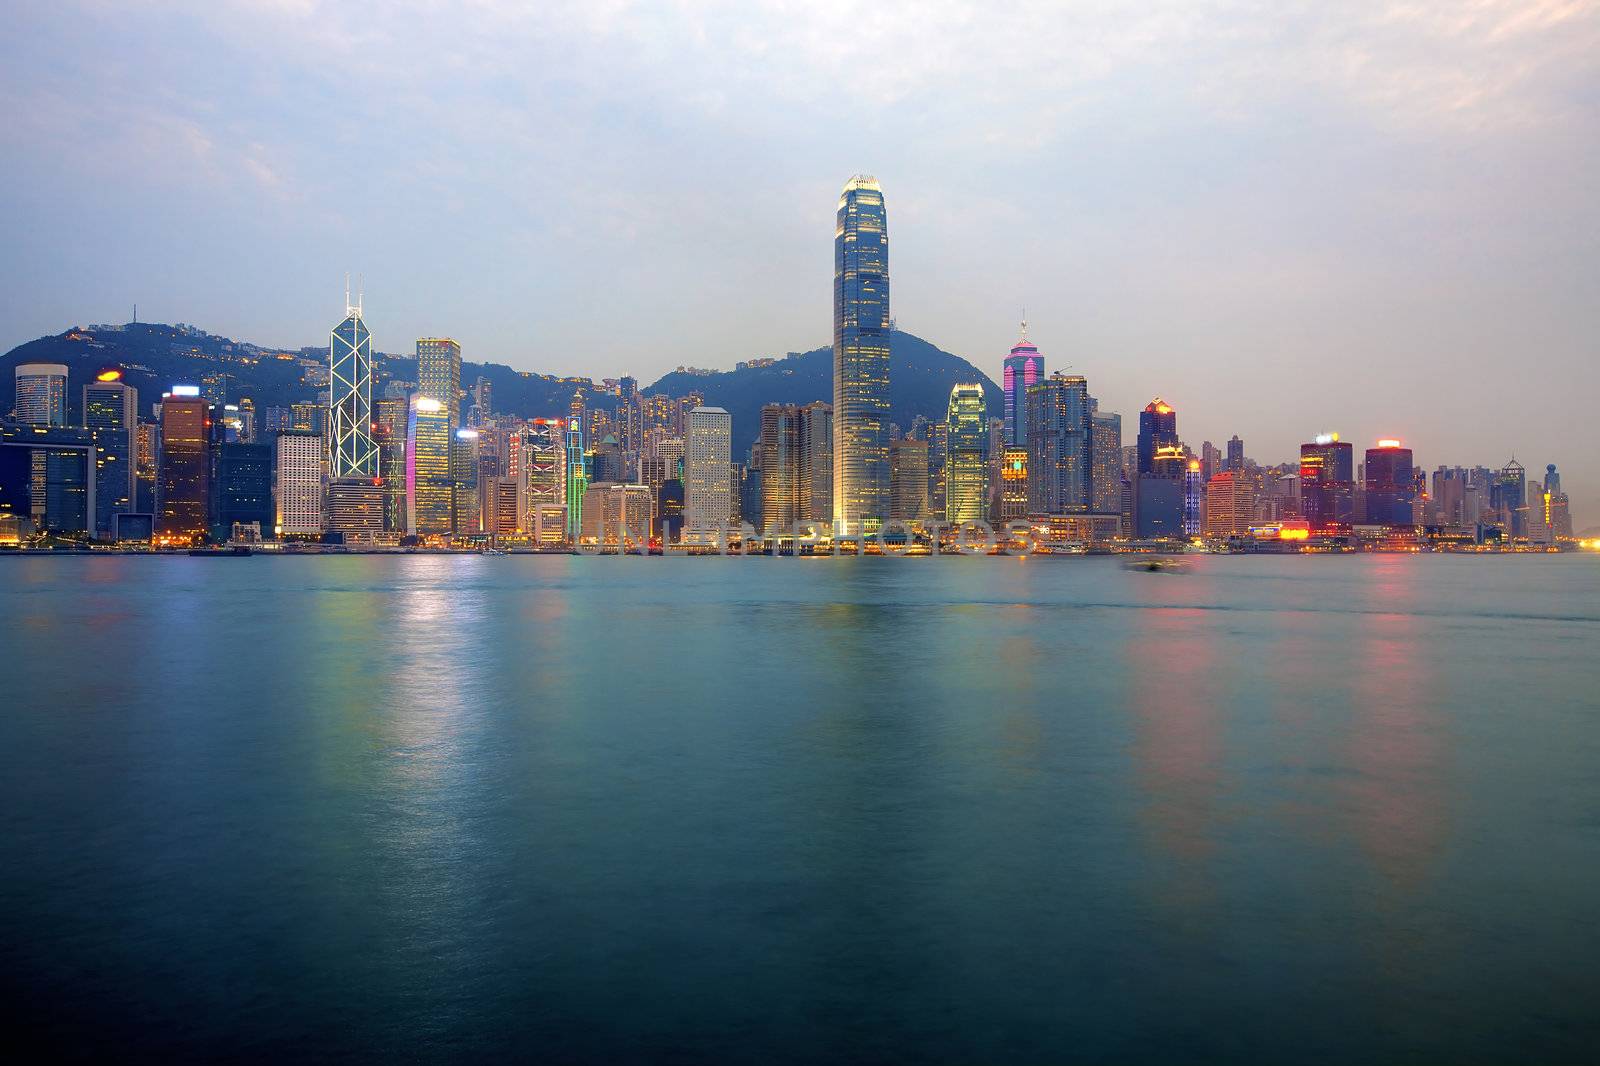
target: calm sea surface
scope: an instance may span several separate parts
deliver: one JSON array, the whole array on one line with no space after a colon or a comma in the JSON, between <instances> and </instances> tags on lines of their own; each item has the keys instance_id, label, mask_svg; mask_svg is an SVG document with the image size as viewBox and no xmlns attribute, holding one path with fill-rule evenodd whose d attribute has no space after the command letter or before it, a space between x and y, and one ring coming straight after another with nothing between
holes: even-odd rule
<instances>
[{"instance_id":1,"label":"calm sea surface","mask_svg":"<svg viewBox=\"0 0 1600 1066\"><path fill-rule=\"evenodd\" d=\"M705 559L440 556L212 559L0 558L0 963L9 1003L63 1054L440 1058L514 1054L549 1062L1594 1062L1600 1055L1600 557L1196 557L1188 574L1133 574L1104 559Z\"/></svg>"}]
</instances>

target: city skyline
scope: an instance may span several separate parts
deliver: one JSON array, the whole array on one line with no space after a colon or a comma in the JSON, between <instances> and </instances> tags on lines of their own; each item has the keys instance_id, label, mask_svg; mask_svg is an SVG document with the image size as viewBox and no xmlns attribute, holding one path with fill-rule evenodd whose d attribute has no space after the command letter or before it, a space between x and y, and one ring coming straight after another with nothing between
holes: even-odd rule
<instances>
[{"instance_id":1,"label":"city skyline","mask_svg":"<svg viewBox=\"0 0 1600 1066\"><path fill-rule=\"evenodd\" d=\"M1313 381L1318 421L1360 441L1398 434L1419 441L1419 456L1555 457L1596 389L1593 228L1579 225L1598 172L1591 100L1600 18L1592 7L1555 4L1387 7L1245 17L1225 6L1129 12L1018 7L993 20L960 5L846 26L848 9L705 8L699 20L673 20L633 9L518 11L491 5L466 18L402 6L381 22L311 3L267 9L174 7L161 17L65 4L24 10L1 78L20 119L0 135L16 165L5 217L14 235L11 284L0 294L0 332L12 344L84 321L187 320L262 343L303 345L325 337L337 283L347 270L364 279L376 347L405 352L414 338L452 332L471 357L549 373L654 375L681 363L717 365L826 344L827 302L812 279L826 248L827 190L855 171L877 173L895 204L898 325L995 373L1024 306L1048 366L1085 368L1107 409L1131 413L1158 390L1204 420L1195 430L1217 442L1237 431L1263 452L1288 455L1307 433L1304 400ZM1568 461L1568 491L1582 501L1600 500L1600 463L1580 449ZM848 102L853 122L824 121L847 105L837 74L882 55ZM1543 375L1487 400L1508 368L1534 361ZM138 50L162 76L150 79L119 60ZM575 214L576 189L596 213Z\"/></svg>"}]
</instances>

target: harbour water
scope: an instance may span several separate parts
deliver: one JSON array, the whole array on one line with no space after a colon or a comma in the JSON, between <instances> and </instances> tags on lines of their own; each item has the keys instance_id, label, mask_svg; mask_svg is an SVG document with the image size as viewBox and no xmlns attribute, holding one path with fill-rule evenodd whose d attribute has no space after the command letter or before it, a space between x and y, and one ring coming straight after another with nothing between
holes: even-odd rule
<instances>
[{"instance_id":1,"label":"harbour water","mask_svg":"<svg viewBox=\"0 0 1600 1066\"><path fill-rule=\"evenodd\" d=\"M1196 557L1186 573L1128 573L1108 559L719 559L433 556L0 558L0 971L33 1031L62 1054L441 1059L512 1054L551 1062L1586 1062L1600 1050L1600 557Z\"/></svg>"}]
</instances>

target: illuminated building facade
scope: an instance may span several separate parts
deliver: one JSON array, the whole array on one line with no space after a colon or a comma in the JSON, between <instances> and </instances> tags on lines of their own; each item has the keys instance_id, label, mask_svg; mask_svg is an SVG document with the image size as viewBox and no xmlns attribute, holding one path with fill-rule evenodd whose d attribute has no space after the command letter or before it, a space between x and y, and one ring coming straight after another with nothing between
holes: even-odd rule
<instances>
[{"instance_id":1,"label":"illuminated building facade","mask_svg":"<svg viewBox=\"0 0 1600 1066\"><path fill-rule=\"evenodd\" d=\"M999 509L999 518L1003 521L1024 518L1028 512L1028 448L1018 445L1008 445L1003 448L1000 470L1001 487Z\"/></svg>"},{"instance_id":2,"label":"illuminated building facade","mask_svg":"<svg viewBox=\"0 0 1600 1066\"><path fill-rule=\"evenodd\" d=\"M565 511L566 501L566 459L562 423L553 419L535 419L519 433L520 443L518 465L515 477L519 487L519 528L533 532L540 507L559 506Z\"/></svg>"},{"instance_id":3,"label":"illuminated building facade","mask_svg":"<svg viewBox=\"0 0 1600 1066\"><path fill-rule=\"evenodd\" d=\"M771 537L792 531L800 515L800 499L799 490L802 472L801 437L801 409L793 404L766 404L761 409L760 433L757 444L760 478L760 508L761 522L758 530L763 536Z\"/></svg>"},{"instance_id":4,"label":"illuminated building facade","mask_svg":"<svg viewBox=\"0 0 1600 1066\"><path fill-rule=\"evenodd\" d=\"M1415 475L1412 452L1397 440L1383 439L1365 453L1364 477L1367 524L1394 526L1410 526L1414 525L1413 504L1415 496Z\"/></svg>"},{"instance_id":5,"label":"illuminated building facade","mask_svg":"<svg viewBox=\"0 0 1600 1066\"><path fill-rule=\"evenodd\" d=\"M439 401L420 392L413 396L410 405L407 439L406 472L407 532L412 535L447 535L453 532L455 487L452 468L453 435L447 408Z\"/></svg>"},{"instance_id":6,"label":"illuminated building facade","mask_svg":"<svg viewBox=\"0 0 1600 1066\"><path fill-rule=\"evenodd\" d=\"M1029 511L1035 515L1089 512L1092 501L1093 450L1092 445L1094 403L1087 393L1086 378L1057 371L1028 390L1026 421L1028 439Z\"/></svg>"},{"instance_id":7,"label":"illuminated building facade","mask_svg":"<svg viewBox=\"0 0 1600 1066\"><path fill-rule=\"evenodd\" d=\"M928 445L926 441L904 438L890 442L891 489L890 518L911 521L924 517L928 510Z\"/></svg>"},{"instance_id":8,"label":"illuminated building facade","mask_svg":"<svg viewBox=\"0 0 1600 1066\"><path fill-rule=\"evenodd\" d=\"M888 510L889 478L887 427L889 408L890 334L889 250L885 204L879 183L871 177L858 175L846 183L839 202L835 236L833 408L833 524L838 535L852 537L875 531ZM694 528L695 490L692 473L688 487L689 527Z\"/></svg>"},{"instance_id":9,"label":"illuminated building facade","mask_svg":"<svg viewBox=\"0 0 1600 1066\"><path fill-rule=\"evenodd\" d=\"M581 417L569 419L565 429L566 493L566 534L569 541L575 542L581 530L581 519L582 503L588 480L584 451L582 422Z\"/></svg>"},{"instance_id":10,"label":"illuminated building facade","mask_svg":"<svg viewBox=\"0 0 1600 1066\"><path fill-rule=\"evenodd\" d=\"M1354 506L1353 447L1349 442L1339 441L1337 433L1319 434L1313 441L1302 445L1300 451L1299 490L1301 514L1312 529L1323 530L1352 523Z\"/></svg>"},{"instance_id":11,"label":"illuminated building facade","mask_svg":"<svg viewBox=\"0 0 1600 1066\"><path fill-rule=\"evenodd\" d=\"M1101 413L1097 409L1091 413L1091 491L1090 511L1100 514L1117 514L1121 511L1122 472L1121 416L1114 413Z\"/></svg>"},{"instance_id":12,"label":"illuminated building facade","mask_svg":"<svg viewBox=\"0 0 1600 1066\"><path fill-rule=\"evenodd\" d=\"M1202 522L1206 485L1202 476L1201 462L1197 459L1190 459L1187 464L1184 477L1184 504L1182 530L1185 536L1190 537L1198 536L1202 531ZM1230 473L1242 474L1242 471L1230 471Z\"/></svg>"},{"instance_id":13,"label":"illuminated building facade","mask_svg":"<svg viewBox=\"0 0 1600 1066\"><path fill-rule=\"evenodd\" d=\"M378 467L383 489L384 503L384 529L389 532L404 532L407 526L406 483L406 441L409 423L409 405L407 399L396 397L384 397L374 402L375 420L374 441L378 454Z\"/></svg>"},{"instance_id":14,"label":"illuminated building facade","mask_svg":"<svg viewBox=\"0 0 1600 1066\"><path fill-rule=\"evenodd\" d=\"M350 478L370 479L379 476L380 457L373 435L371 337L362 317L359 303L352 305L346 292L346 316L330 333L330 366L328 432L330 443L330 477L335 480Z\"/></svg>"},{"instance_id":15,"label":"illuminated building facade","mask_svg":"<svg viewBox=\"0 0 1600 1066\"><path fill-rule=\"evenodd\" d=\"M325 523L328 531L340 534L345 543L370 543L385 530L384 495L383 487L378 478L347 478L329 483L327 493L327 510Z\"/></svg>"},{"instance_id":16,"label":"illuminated building facade","mask_svg":"<svg viewBox=\"0 0 1600 1066\"><path fill-rule=\"evenodd\" d=\"M1026 402L1027 390L1037 384L1043 376L1043 360L1038 350L1027 338L1027 324L1023 321L1021 337L1004 360L1003 365L1004 443L1008 445L1027 446Z\"/></svg>"},{"instance_id":17,"label":"illuminated building facade","mask_svg":"<svg viewBox=\"0 0 1600 1066\"><path fill-rule=\"evenodd\" d=\"M1256 503L1252 481L1243 471L1223 470L1213 476L1207 485L1204 534L1214 537L1244 536L1256 521Z\"/></svg>"},{"instance_id":18,"label":"illuminated building facade","mask_svg":"<svg viewBox=\"0 0 1600 1066\"><path fill-rule=\"evenodd\" d=\"M25 363L15 367L15 421L25 424L55 426L67 425L67 402L68 368L63 364Z\"/></svg>"},{"instance_id":19,"label":"illuminated building facade","mask_svg":"<svg viewBox=\"0 0 1600 1066\"><path fill-rule=\"evenodd\" d=\"M951 391L946 417L948 448L946 463L946 520L953 523L986 521L988 514L988 456L989 432L984 391L981 384L956 384Z\"/></svg>"},{"instance_id":20,"label":"illuminated building facade","mask_svg":"<svg viewBox=\"0 0 1600 1066\"><path fill-rule=\"evenodd\" d=\"M176 386L172 393L164 396L161 404L162 442L159 466L156 532L158 537L178 541L202 538L208 533L211 496L211 421L208 404L195 386Z\"/></svg>"},{"instance_id":21,"label":"illuminated building facade","mask_svg":"<svg viewBox=\"0 0 1600 1066\"><path fill-rule=\"evenodd\" d=\"M418 366L418 382L417 391L421 396L438 402L446 413L448 428L451 434L459 427L459 405L461 370L461 345L454 340L447 338L422 338L415 343Z\"/></svg>"},{"instance_id":22,"label":"illuminated building facade","mask_svg":"<svg viewBox=\"0 0 1600 1066\"><path fill-rule=\"evenodd\" d=\"M701 406L690 412L689 417L685 471L685 530L694 533L723 528L733 514L731 447L731 416L724 408Z\"/></svg>"},{"instance_id":23,"label":"illuminated building facade","mask_svg":"<svg viewBox=\"0 0 1600 1066\"><path fill-rule=\"evenodd\" d=\"M319 434L291 430L279 434L275 442L276 458L274 481L275 516L274 525L279 537L304 538L320 537L323 531L323 466L322 439Z\"/></svg>"},{"instance_id":24,"label":"illuminated building facade","mask_svg":"<svg viewBox=\"0 0 1600 1066\"><path fill-rule=\"evenodd\" d=\"M1226 469L1234 471L1244 470L1244 446L1241 438L1234 434L1226 444Z\"/></svg>"},{"instance_id":25,"label":"illuminated building facade","mask_svg":"<svg viewBox=\"0 0 1600 1066\"><path fill-rule=\"evenodd\" d=\"M0 422L0 518L6 525L8 543L28 532L50 532L76 536L91 534L97 523L93 488L95 443L91 431L84 428Z\"/></svg>"},{"instance_id":26,"label":"illuminated building facade","mask_svg":"<svg viewBox=\"0 0 1600 1066\"><path fill-rule=\"evenodd\" d=\"M450 456L451 479L453 490L453 505L452 530L459 535L482 533L481 502L478 483L479 475L479 452L480 434L478 430L462 428L454 431L451 437Z\"/></svg>"},{"instance_id":27,"label":"illuminated building facade","mask_svg":"<svg viewBox=\"0 0 1600 1066\"><path fill-rule=\"evenodd\" d=\"M1176 470L1164 473L1156 469L1156 453L1159 448L1176 446L1180 443L1176 428L1176 411L1158 396L1141 411L1137 441L1138 473L1177 477L1182 470Z\"/></svg>"},{"instance_id":28,"label":"illuminated building facade","mask_svg":"<svg viewBox=\"0 0 1600 1066\"><path fill-rule=\"evenodd\" d=\"M1490 495L1490 506L1497 524L1506 534L1514 538L1525 537L1527 521L1527 483L1525 467L1513 458L1493 476Z\"/></svg>"},{"instance_id":29,"label":"illuminated building facade","mask_svg":"<svg viewBox=\"0 0 1600 1066\"><path fill-rule=\"evenodd\" d=\"M96 524L95 535L103 540L112 534L115 514L134 512L137 492L136 448L137 390L122 381L120 370L107 370L82 388L82 406L85 427L92 433L95 445L95 466L94 485Z\"/></svg>"}]
</instances>

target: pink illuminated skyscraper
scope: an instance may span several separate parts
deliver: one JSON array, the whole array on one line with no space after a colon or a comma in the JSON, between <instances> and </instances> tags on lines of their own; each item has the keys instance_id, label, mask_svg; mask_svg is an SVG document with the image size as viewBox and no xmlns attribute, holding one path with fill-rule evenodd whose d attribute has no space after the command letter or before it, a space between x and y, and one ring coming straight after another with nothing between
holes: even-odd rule
<instances>
[{"instance_id":1,"label":"pink illuminated skyscraper","mask_svg":"<svg viewBox=\"0 0 1600 1066\"><path fill-rule=\"evenodd\" d=\"M1027 446L1026 408L1026 391L1043 378L1043 360L1037 349L1027 338L1027 326L1024 320L1020 339L1003 362L1004 423L1005 441L1009 445Z\"/></svg>"}]
</instances>

